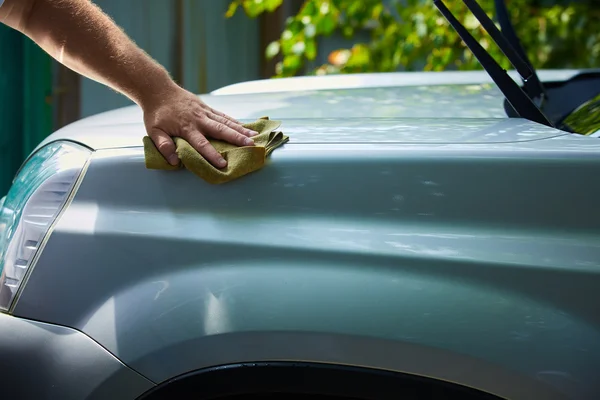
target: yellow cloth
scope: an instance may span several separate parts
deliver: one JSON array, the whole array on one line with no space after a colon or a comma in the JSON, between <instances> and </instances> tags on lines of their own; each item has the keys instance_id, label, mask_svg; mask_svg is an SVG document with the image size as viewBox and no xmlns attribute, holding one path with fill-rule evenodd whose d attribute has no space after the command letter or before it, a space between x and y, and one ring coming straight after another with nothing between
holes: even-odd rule
<instances>
[{"instance_id":1,"label":"yellow cloth","mask_svg":"<svg viewBox=\"0 0 600 400\"><path fill-rule=\"evenodd\" d=\"M276 130L281 125L280 121L269 120L267 116L243 126L259 133L253 137L256 146L247 146L241 147L218 140L209 138L210 142L227 162L227 166L222 169L216 168L201 155L185 140L179 137L173 137L180 162L178 166L172 166L159 152L151 138L146 135L143 139L146 169L177 170L184 167L209 183L216 184L225 183L255 171L263 167L266 161L266 157L276 148L288 141L289 137Z\"/></svg>"}]
</instances>

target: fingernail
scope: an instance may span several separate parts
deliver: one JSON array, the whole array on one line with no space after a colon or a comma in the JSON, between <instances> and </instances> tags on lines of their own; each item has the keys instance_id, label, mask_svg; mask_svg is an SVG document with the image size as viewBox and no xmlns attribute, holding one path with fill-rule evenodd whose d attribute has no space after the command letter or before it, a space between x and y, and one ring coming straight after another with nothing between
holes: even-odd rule
<instances>
[{"instance_id":1,"label":"fingernail","mask_svg":"<svg viewBox=\"0 0 600 400\"><path fill-rule=\"evenodd\" d=\"M221 167L225 167L227 164L228 163L224 160L226 159L220 158L218 161L218 165Z\"/></svg>"},{"instance_id":2,"label":"fingernail","mask_svg":"<svg viewBox=\"0 0 600 400\"><path fill-rule=\"evenodd\" d=\"M175 153L168 158L169 163L172 165L177 165L179 161L178 157Z\"/></svg>"},{"instance_id":3,"label":"fingernail","mask_svg":"<svg viewBox=\"0 0 600 400\"><path fill-rule=\"evenodd\" d=\"M244 144L247 146L252 146L254 145L254 141L252 139L248 138L247 138L244 140Z\"/></svg>"},{"instance_id":4,"label":"fingernail","mask_svg":"<svg viewBox=\"0 0 600 400\"><path fill-rule=\"evenodd\" d=\"M251 130L247 130L247 134L250 136L255 136L258 132Z\"/></svg>"}]
</instances>

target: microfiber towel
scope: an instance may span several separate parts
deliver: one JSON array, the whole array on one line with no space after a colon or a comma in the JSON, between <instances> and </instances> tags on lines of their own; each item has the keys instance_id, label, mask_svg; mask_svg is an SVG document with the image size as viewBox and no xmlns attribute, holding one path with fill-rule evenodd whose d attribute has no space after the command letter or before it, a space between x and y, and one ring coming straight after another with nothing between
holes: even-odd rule
<instances>
[{"instance_id":1,"label":"microfiber towel","mask_svg":"<svg viewBox=\"0 0 600 400\"><path fill-rule=\"evenodd\" d=\"M262 168L265 164L267 156L275 149L288 141L289 137L276 130L282 125L280 121L271 120L267 117L262 117L254 122L242 125L247 128L259 132L253 138L255 145L240 147L220 140L209 138L210 143L223 157L227 162L227 167L220 169L215 167L199 153L185 140L179 137L173 137L180 161L179 165L173 166L162 156L149 136L143 138L146 168L162 170L177 170L185 167L199 177L212 184L221 184L238 178Z\"/></svg>"}]
</instances>

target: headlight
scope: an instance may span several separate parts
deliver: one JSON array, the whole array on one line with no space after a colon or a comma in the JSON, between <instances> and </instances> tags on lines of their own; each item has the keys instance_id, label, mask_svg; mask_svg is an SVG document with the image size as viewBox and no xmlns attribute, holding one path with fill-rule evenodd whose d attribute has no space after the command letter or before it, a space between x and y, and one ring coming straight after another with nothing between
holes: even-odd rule
<instances>
[{"instance_id":1,"label":"headlight","mask_svg":"<svg viewBox=\"0 0 600 400\"><path fill-rule=\"evenodd\" d=\"M89 158L91 151L78 145L68 142L54 142L40 149L30 158L17 175L0 211L0 311L8 311L28 271L34 263L36 256L42 247L51 228L69 199L75 185Z\"/></svg>"}]
</instances>

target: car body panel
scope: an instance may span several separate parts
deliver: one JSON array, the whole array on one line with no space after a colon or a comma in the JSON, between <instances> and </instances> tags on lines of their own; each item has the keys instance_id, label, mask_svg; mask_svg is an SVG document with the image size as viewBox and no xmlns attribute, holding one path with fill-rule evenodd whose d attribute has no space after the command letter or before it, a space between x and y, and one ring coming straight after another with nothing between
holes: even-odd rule
<instances>
[{"instance_id":1,"label":"car body panel","mask_svg":"<svg viewBox=\"0 0 600 400\"><path fill-rule=\"evenodd\" d=\"M294 130L296 125L301 129L315 122L328 128L327 137L337 138L335 128L363 122L366 129L377 126L379 119L398 120L415 125L437 123L442 130L447 120L460 119L450 123L451 127L458 123L469 124L473 127L485 125L495 119L507 120L503 95L484 71L461 71L457 72L440 72L364 74L318 77L302 77L250 82L233 86L228 89L199 97L210 106L243 121L250 121L265 116L286 122L285 128L295 135L294 140L302 140L302 135ZM67 139L83 143L94 149L140 146L141 136L145 135L141 109L135 105L98 114L73 123L59 130L40 143L38 148L54 140ZM543 80L562 81L573 77L580 73L596 70L550 70L539 72ZM546 128L520 119L511 119L508 123L527 123L541 130ZM445 128L441 141L452 140ZM551 114L557 113L551 101L548 105ZM513 71L508 71L513 79L518 79ZM577 91L583 91L584 87L575 86Z\"/></svg>"},{"instance_id":2,"label":"car body panel","mask_svg":"<svg viewBox=\"0 0 600 400\"><path fill-rule=\"evenodd\" d=\"M301 127L310 122L326 123L329 128L338 124L347 125L352 124L354 120L366 120L365 127L376 126L377 119L402 120L417 118L428 119L447 119L462 118L461 123L470 118L475 125L482 124L473 118L506 120L506 115L503 109L501 93L488 85L487 89L476 85L471 88L458 86L411 88L353 89L337 91L295 92L239 95L231 96L200 96L204 101L211 106L244 121L250 121L267 115L272 119L286 121L285 130L293 129L289 122L293 120ZM107 112L67 126L44 140L40 147L57 138L73 140L84 143L95 149L114 147L140 146L141 136L145 135L141 109L135 105L127 108ZM445 105L442 112L439 107L434 106L436 102ZM489 97L482 95L481 91L489 92ZM108 137L103 135L111 131ZM482 107L482 101L487 103Z\"/></svg>"},{"instance_id":3,"label":"car body panel","mask_svg":"<svg viewBox=\"0 0 600 400\"><path fill-rule=\"evenodd\" d=\"M262 93L289 92L300 92L304 91L341 89L397 87L447 85L466 85L493 84L493 80L485 70L473 70L471 71L418 71L402 72L345 74L316 76L303 76L280 79L267 79L244 82L228 85L210 93L214 95L232 95ZM583 71L600 71L600 69L542 69L536 71L539 78L544 82L567 81ZM511 79L520 84L523 83L517 71L508 69L507 73Z\"/></svg>"},{"instance_id":4,"label":"car body panel","mask_svg":"<svg viewBox=\"0 0 600 400\"><path fill-rule=\"evenodd\" d=\"M281 129L289 136L291 144L380 144L384 143L411 144L432 144L473 143L488 144L538 140L567 134L567 133L522 119L494 118L482 119L456 118L389 118L317 119L308 118L304 119L283 119ZM77 131L72 129L67 135L56 136L48 140L48 143L54 140L69 140L81 143L93 149L104 149L134 147L142 147L142 138L147 134L142 123L103 127L92 127Z\"/></svg>"},{"instance_id":5,"label":"car body panel","mask_svg":"<svg viewBox=\"0 0 600 400\"><path fill-rule=\"evenodd\" d=\"M515 399L548 398L545 391L555 389L574 398L594 398L600 389L596 374L600 367L600 302L596 301L600 279L599 208L600 141L568 134L521 120L488 121L467 135L461 130L452 143L444 143L434 132L453 131L466 121L441 119L443 126L404 137L398 126L378 139L368 140L369 124L361 125L364 135L339 134L339 140L313 139L310 130L302 133L299 122L281 125L284 132L293 131L291 141L273 153L264 169L231 183L212 187L187 171L151 171L144 168L143 148L96 150L74 200L58 222L14 309L14 314L73 327L95 339L125 363L156 383L215 362L252 362L259 358L289 359L302 355L280 344L287 334L306 335L305 342L288 342L306 349L304 360L380 365L462 383ZM375 349L381 342L395 342L399 349L391 359L360 357L360 350L343 352L333 344L339 337L360 342L364 349ZM519 136L497 123L520 124L522 129L540 129L532 140L518 140ZM433 360L456 359L451 372L434 363L417 364L414 357ZM207 355L211 343L227 344ZM246 349L248 343L260 343L260 348ZM494 132L493 140L481 139Z\"/></svg>"},{"instance_id":6,"label":"car body panel","mask_svg":"<svg viewBox=\"0 0 600 400\"><path fill-rule=\"evenodd\" d=\"M230 86L200 97L211 106L246 122L266 115L278 121L291 140L272 153L263 169L230 183L212 186L187 171L146 170L141 138L146 134L139 106L126 107L81 120L57 131L37 147L59 140L74 141L95 150L71 203L64 209L25 283L12 311L12 321L36 320L51 324L62 337L30 336L52 344L40 357L60 351L70 337L99 346L116 360L104 375L129 367L135 392L194 370L226 364L265 361L310 361L402 371L467 385L510 399L597 399L600 389L597 373L600 368L600 208L600 142L595 138L573 135L519 118L507 118L502 94L484 71L465 72L368 74L259 81ZM572 79L580 70L539 71L544 82ZM88 383L109 389L121 380L101 377ZM13 332L30 329L27 322L18 322ZM75 345L87 361L91 351ZM0 345L7 348L15 344L14 336Z\"/></svg>"},{"instance_id":7,"label":"car body panel","mask_svg":"<svg viewBox=\"0 0 600 400\"><path fill-rule=\"evenodd\" d=\"M106 399L123 400L132 400L156 385L123 364L112 354L84 334L73 329L19 318L0 313L0 376L3 382L0 391L5 399L68 400L102 400Z\"/></svg>"}]
</instances>

